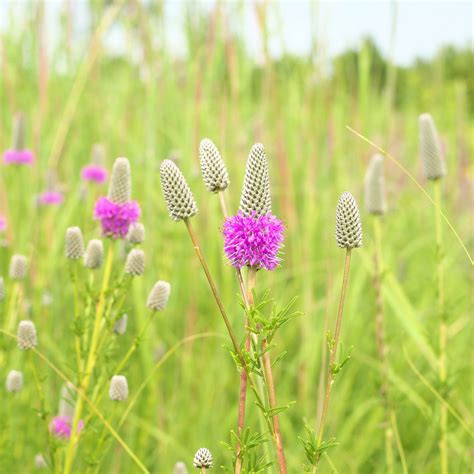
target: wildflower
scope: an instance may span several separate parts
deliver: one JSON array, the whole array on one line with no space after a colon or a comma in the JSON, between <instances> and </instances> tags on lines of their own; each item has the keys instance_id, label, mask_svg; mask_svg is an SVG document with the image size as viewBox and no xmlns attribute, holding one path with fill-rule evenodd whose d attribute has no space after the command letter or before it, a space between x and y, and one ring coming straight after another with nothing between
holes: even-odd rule
<instances>
[{"instance_id":1,"label":"wildflower","mask_svg":"<svg viewBox=\"0 0 474 474\"><path fill-rule=\"evenodd\" d=\"M71 435L72 429L72 418L69 416L54 416L49 425L49 429L52 435L58 438L69 439ZM77 428L77 435L81 432L84 427L84 421L80 419Z\"/></svg>"},{"instance_id":2,"label":"wildflower","mask_svg":"<svg viewBox=\"0 0 474 474\"><path fill-rule=\"evenodd\" d=\"M113 167L108 196L100 198L96 203L94 213L94 217L101 221L102 229L105 236L116 239L125 237L129 230L130 225L138 221L140 214L140 207L136 201L131 201L131 178L129 161L125 158L118 158L115 162Z\"/></svg>"},{"instance_id":3,"label":"wildflower","mask_svg":"<svg viewBox=\"0 0 474 474\"><path fill-rule=\"evenodd\" d=\"M33 348L37 346L37 337L36 330L35 326L33 322L29 320L24 320L19 323L17 334L17 341L18 347L22 350L27 350Z\"/></svg>"},{"instance_id":4,"label":"wildflower","mask_svg":"<svg viewBox=\"0 0 474 474\"><path fill-rule=\"evenodd\" d=\"M349 249L361 247L362 243L362 228L359 211L356 200L354 198L349 192L344 192L340 197L337 205L336 214L336 242L339 247Z\"/></svg>"},{"instance_id":5,"label":"wildflower","mask_svg":"<svg viewBox=\"0 0 474 474\"><path fill-rule=\"evenodd\" d=\"M383 156L379 154L374 154L368 166L364 182L365 190L365 206L368 213L375 214L384 214L386 210L384 177L383 170Z\"/></svg>"},{"instance_id":6,"label":"wildflower","mask_svg":"<svg viewBox=\"0 0 474 474\"><path fill-rule=\"evenodd\" d=\"M199 469L205 468L203 469L208 469L212 467L212 455L210 451L206 448L200 448L196 453L194 457L193 463L194 467L195 467Z\"/></svg>"},{"instance_id":7,"label":"wildflower","mask_svg":"<svg viewBox=\"0 0 474 474\"><path fill-rule=\"evenodd\" d=\"M268 163L263 145L258 143L252 147L247 161L243 187L242 190L239 210L242 215L247 216L254 214L260 216L271 213L271 196L268 167Z\"/></svg>"},{"instance_id":8,"label":"wildflower","mask_svg":"<svg viewBox=\"0 0 474 474\"><path fill-rule=\"evenodd\" d=\"M7 221L5 217L4 216L0 216L0 232L4 232L6 230L7 226Z\"/></svg>"},{"instance_id":9,"label":"wildflower","mask_svg":"<svg viewBox=\"0 0 474 474\"><path fill-rule=\"evenodd\" d=\"M215 193L224 190L228 187L230 182L227 170L219 152L217 148L211 140L206 138L200 142L199 150L201 170L204 182L208 190Z\"/></svg>"},{"instance_id":10,"label":"wildflower","mask_svg":"<svg viewBox=\"0 0 474 474\"><path fill-rule=\"evenodd\" d=\"M129 228L128 235L127 233L126 239L129 243L134 244L139 244L143 243L145 236L145 229L142 223L138 223L131 224Z\"/></svg>"},{"instance_id":11,"label":"wildflower","mask_svg":"<svg viewBox=\"0 0 474 474\"><path fill-rule=\"evenodd\" d=\"M86 268L93 269L98 269L102 265L104 252L103 242L98 239L91 239L88 243L84 257L84 264Z\"/></svg>"},{"instance_id":12,"label":"wildflower","mask_svg":"<svg viewBox=\"0 0 474 474\"><path fill-rule=\"evenodd\" d=\"M70 227L66 230L65 243L65 254L67 258L73 260L77 260L83 257L84 251L84 245L82 233L80 227Z\"/></svg>"},{"instance_id":13,"label":"wildflower","mask_svg":"<svg viewBox=\"0 0 474 474\"><path fill-rule=\"evenodd\" d=\"M174 467L173 470L173 474L188 474L188 471L184 462L177 462Z\"/></svg>"},{"instance_id":14,"label":"wildflower","mask_svg":"<svg viewBox=\"0 0 474 474\"><path fill-rule=\"evenodd\" d=\"M240 212L236 215L229 218L224 222L223 230L224 240L224 250L228 259L234 267L239 268L246 266L254 267L260 269L274 270L280 262L278 255L283 243L283 233L284 227L282 222L277 218L271 214L264 215L256 217L255 210L252 215L245 216Z\"/></svg>"},{"instance_id":15,"label":"wildflower","mask_svg":"<svg viewBox=\"0 0 474 474\"><path fill-rule=\"evenodd\" d=\"M423 164L424 173L427 179L434 180L444 177L447 173L445 160L442 153L438 135L433 118L430 114L426 113L419 116L419 131L420 151Z\"/></svg>"},{"instance_id":16,"label":"wildflower","mask_svg":"<svg viewBox=\"0 0 474 474\"><path fill-rule=\"evenodd\" d=\"M104 167L97 164L89 164L82 168L81 173L81 178L85 181L101 184L107 180L108 174L107 170Z\"/></svg>"},{"instance_id":17,"label":"wildflower","mask_svg":"<svg viewBox=\"0 0 474 474\"><path fill-rule=\"evenodd\" d=\"M115 322L113 329L114 332L119 335L123 335L126 332L128 320L128 316L129 315L125 314Z\"/></svg>"},{"instance_id":18,"label":"wildflower","mask_svg":"<svg viewBox=\"0 0 474 474\"><path fill-rule=\"evenodd\" d=\"M22 255L16 254L12 256L9 267L9 275L11 279L17 280L21 280L26 278L28 267L28 262L26 257Z\"/></svg>"},{"instance_id":19,"label":"wildflower","mask_svg":"<svg viewBox=\"0 0 474 474\"><path fill-rule=\"evenodd\" d=\"M114 375L111 380L109 390L109 396L111 400L116 401L123 401L127 399L129 391L128 386L127 378L122 375Z\"/></svg>"},{"instance_id":20,"label":"wildflower","mask_svg":"<svg viewBox=\"0 0 474 474\"><path fill-rule=\"evenodd\" d=\"M13 142L12 148L4 152L4 164L9 165L9 164L22 165L32 165L35 159L33 152L24 148L24 140L25 136L24 129L24 119L22 114L17 114L14 121Z\"/></svg>"},{"instance_id":21,"label":"wildflower","mask_svg":"<svg viewBox=\"0 0 474 474\"><path fill-rule=\"evenodd\" d=\"M169 283L165 281L160 280L154 285L148 297L147 302L147 307L154 311L160 311L164 310L167 304L170 295L171 287Z\"/></svg>"},{"instance_id":22,"label":"wildflower","mask_svg":"<svg viewBox=\"0 0 474 474\"><path fill-rule=\"evenodd\" d=\"M125 267L125 273L134 276L139 276L144 273L145 265L145 259L143 250L139 249L132 249L129 253L126 260Z\"/></svg>"},{"instance_id":23,"label":"wildflower","mask_svg":"<svg viewBox=\"0 0 474 474\"><path fill-rule=\"evenodd\" d=\"M169 215L173 220L177 221L189 218L197 214L198 210L194 197L183 175L175 163L168 159L163 161L160 167L161 187L167 204Z\"/></svg>"},{"instance_id":24,"label":"wildflower","mask_svg":"<svg viewBox=\"0 0 474 474\"><path fill-rule=\"evenodd\" d=\"M11 370L8 374L6 380L6 390L9 392L17 392L21 390L23 386L23 376L22 372L14 370Z\"/></svg>"},{"instance_id":25,"label":"wildflower","mask_svg":"<svg viewBox=\"0 0 474 474\"><path fill-rule=\"evenodd\" d=\"M50 190L46 191L45 191L38 196L38 203L42 206L53 206L62 204L64 201L64 197L62 193L57 191Z\"/></svg>"}]
</instances>

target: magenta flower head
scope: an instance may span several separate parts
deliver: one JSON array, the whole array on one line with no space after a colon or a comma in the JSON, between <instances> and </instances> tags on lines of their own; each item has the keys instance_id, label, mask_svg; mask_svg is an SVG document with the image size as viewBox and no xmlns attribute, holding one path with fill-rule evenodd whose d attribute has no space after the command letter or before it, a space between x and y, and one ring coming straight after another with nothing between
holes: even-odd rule
<instances>
[{"instance_id":1,"label":"magenta flower head","mask_svg":"<svg viewBox=\"0 0 474 474\"><path fill-rule=\"evenodd\" d=\"M22 114L17 114L14 121L13 140L13 147L5 152L3 158L6 165L14 164L15 165L32 165L35 160L34 154L29 150L25 149L24 144L25 133L24 130L24 119Z\"/></svg>"},{"instance_id":2,"label":"magenta flower head","mask_svg":"<svg viewBox=\"0 0 474 474\"><path fill-rule=\"evenodd\" d=\"M140 214L140 208L137 202L131 200L131 177L129 161L125 158L117 158L113 166L108 196L100 198L96 203L94 213L94 217L101 221L102 229L105 236L116 239L123 238L127 235L130 225L138 221Z\"/></svg>"},{"instance_id":3,"label":"magenta flower head","mask_svg":"<svg viewBox=\"0 0 474 474\"><path fill-rule=\"evenodd\" d=\"M6 230L7 226L7 221L5 217L4 216L0 216L0 232L4 232Z\"/></svg>"},{"instance_id":4,"label":"magenta flower head","mask_svg":"<svg viewBox=\"0 0 474 474\"><path fill-rule=\"evenodd\" d=\"M84 167L81 172L81 178L85 181L100 184L104 183L107 180L108 174L107 170L102 166L95 164L89 164Z\"/></svg>"},{"instance_id":5,"label":"magenta flower head","mask_svg":"<svg viewBox=\"0 0 474 474\"><path fill-rule=\"evenodd\" d=\"M280 260L278 254L283 245L283 233L284 227L282 222L278 218L271 214L266 214L261 216L257 216L254 211L251 216L244 216L240 211L238 214L227 219L224 223L223 229L224 241L224 250L227 257L233 266L237 268L248 266L259 269L274 270L279 264Z\"/></svg>"},{"instance_id":6,"label":"magenta flower head","mask_svg":"<svg viewBox=\"0 0 474 474\"><path fill-rule=\"evenodd\" d=\"M70 416L54 416L49 425L49 429L51 434L57 438L68 439L70 438L72 429L72 420ZM79 434L82 430L84 428L84 424L83 420L80 420L77 427L77 433Z\"/></svg>"},{"instance_id":7,"label":"magenta flower head","mask_svg":"<svg viewBox=\"0 0 474 474\"><path fill-rule=\"evenodd\" d=\"M56 206L62 204L64 200L64 198L63 194L57 191L55 191L49 190L42 193L38 196L38 203L42 206Z\"/></svg>"}]
</instances>

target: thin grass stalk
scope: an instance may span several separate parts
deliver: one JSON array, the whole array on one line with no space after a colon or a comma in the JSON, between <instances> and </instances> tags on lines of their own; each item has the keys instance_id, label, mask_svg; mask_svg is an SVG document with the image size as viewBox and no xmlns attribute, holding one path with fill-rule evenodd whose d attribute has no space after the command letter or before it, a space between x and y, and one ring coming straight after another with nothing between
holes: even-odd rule
<instances>
[{"instance_id":1,"label":"thin grass stalk","mask_svg":"<svg viewBox=\"0 0 474 474\"><path fill-rule=\"evenodd\" d=\"M114 251L114 247L111 243L109 247L106 259L101 289L97 306L91 342L84 374L80 387L82 392L86 394L90 382L97 355L96 354L97 345L99 341L99 335L103 313L105 306L106 293L108 289L112 267ZM78 440L77 428L80 420L84 405L84 398L80 396L77 401L71 431L71 435L67 449L64 467L63 474L69 474L71 473L76 450L76 444Z\"/></svg>"},{"instance_id":2,"label":"thin grass stalk","mask_svg":"<svg viewBox=\"0 0 474 474\"><path fill-rule=\"evenodd\" d=\"M388 349L385 337L384 309L382 288L383 270L382 240L381 217L378 215L373 215L373 228L375 244L374 257L374 265L375 269L373 281L376 298L375 321L375 336L378 355L382 365L382 369L380 389L380 394L384 404L385 416L385 452L387 471L390 474L394 473L393 434L391 424L391 417L396 415L391 407L388 392L389 378L388 376L389 372Z\"/></svg>"},{"instance_id":3,"label":"thin grass stalk","mask_svg":"<svg viewBox=\"0 0 474 474\"><path fill-rule=\"evenodd\" d=\"M21 283L19 281L15 281L13 284L9 301L8 305L7 316L5 319L4 329L8 331L12 331L16 325L17 313L16 308L20 293L20 287Z\"/></svg>"},{"instance_id":4,"label":"thin grass stalk","mask_svg":"<svg viewBox=\"0 0 474 474\"><path fill-rule=\"evenodd\" d=\"M324 400L319 427L318 440L318 446L320 446L323 440L325 422L327 415L334 376L333 369L336 359L337 352L342 321L343 311L348 284L350 266L351 256L351 249L346 249L345 261L342 285L340 296L334 339L334 346L331 355L327 373L327 382ZM312 470L313 474L317 474L320 458L320 454L318 456Z\"/></svg>"},{"instance_id":5,"label":"thin grass stalk","mask_svg":"<svg viewBox=\"0 0 474 474\"><path fill-rule=\"evenodd\" d=\"M439 316L439 349L438 372L439 379L443 396L445 396L447 377L447 327L445 309L444 280L443 249L443 240L441 216L437 209L435 209L436 258L437 292L437 300ZM449 469L447 435L448 427L448 410L444 403L440 405L440 437L439 441L440 461L440 469L442 474L447 474ZM434 199L438 208L441 208L441 180L439 179L434 181Z\"/></svg>"},{"instance_id":6,"label":"thin grass stalk","mask_svg":"<svg viewBox=\"0 0 474 474\"><path fill-rule=\"evenodd\" d=\"M77 261L70 261L70 277L73 284L74 306L74 323L75 325L79 316L79 291L77 273ZM78 376L79 374L79 380L82 375L83 369L83 363L81 353L81 341L80 337L76 332L77 328L75 326L74 331L74 342L76 357Z\"/></svg>"}]
</instances>

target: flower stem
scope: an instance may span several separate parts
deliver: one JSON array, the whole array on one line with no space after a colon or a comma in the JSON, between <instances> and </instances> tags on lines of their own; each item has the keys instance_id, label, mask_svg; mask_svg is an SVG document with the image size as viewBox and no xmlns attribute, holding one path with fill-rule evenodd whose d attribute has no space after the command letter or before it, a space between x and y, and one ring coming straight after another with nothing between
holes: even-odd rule
<instances>
[{"instance_id":1,"label":"flower stem","mask_svg":"<svg viewBox=\"0 0 474 474\"><path fill-rule=\"evenodd\" d=\"M446 357L447 347L447 329L445 309L444 284L443 252L442 243L443 238L441 216L439 209L441 209L441 180L437 179L434 183L434 199L436 204L435 215L436 251L437 281L437 289L439 320L439 349L438 372L439 379L442 387L442 393L445 397L445 392L447 377ZM448 416L448 411L445 404L441 404L440 411L440 438L439 442L440 458L440 470L442 474L447 474L449 469L448 456L447 434Z\"/></svg>"},{"instance_id":2,"label":"flower stem","mask_svg":"<svg viewBox=\"0 0 474 474\"><path fill-rule=\"evenodd\" d=\"M74 303L74 323L76 324L79 317L79 291L77 273L77 261L70 261L70 278L73 285ZM80 378L83 371L83 363L81 355L81 341L80 337L77 333L77 327L74 328L75 348L78 374Z\"/></svg>"},{"instance_id":3,"label":"flower stem","mask_svg":"<svg viewBox=\"0 0 474 474\"><path fill-rule=\"evenodd\" d=\"M379 358L382 365L382 372L380 388L380 394L384 404L385 414L385 450L387 470L387 474L392 474L394 470L393 437L391 415L395 416L395 412L392 411L388 394L388 375L389 371L388 350L385 337L384 311L382 287L383 271L381 225L381 217L376 214L373 218L373 225L375 245L374 258L374 274L373 283L375 291L376 304L375 315L375 333L376 345Z\"/></svg>"},{"instance_id":4,"label":"flower stem","mask_svg":"<svg viewBox=\"0 0 474 474\"><path fill-rule=\"evenodd\" d=\"M7 317L5 319L5 324L4 329L7 331L13 331L15 327L16 323L17 315L17 303L19 298L20 292L20 285L21 285L19 281L15 281L12 288L11 295L9 301L7 313Z\"/></svg>"},{"instance_id":5,"label":"flower stem","mask_svg":"<svg viewBox=\"0 0 474 474\"><path fill-rule=\"evenodd\" d=\"M342 321L343 311L344 305L348 284L351 256L351 249L346 249L344 272L337 317L334 340L334 345L331 352L329 365L327 375L327 381L323 406L321 414L318 437L318 446L320 446L323 440L325 422L328 410L334 374L333 373L333 369L336 359L337 352ZM317 473L320 456L318 454L314 468L313 466L314 473Z\"/></svg>"},{"instance_id":6,"label":"flower stem","mask_svg":"<svg viewBox=\"0 0 474 474\"><path fill-rule=\"evenodd\" d=\"M96 310L95 318L92 337L83 379L80 385L80 389L84 394L88 389L96 359L96 352L103 313L105 306L106 293L108 289L112 268L114 249L112 242L108 250L104 271L102 285ZM79 397L76 404L69 443L66 454L63 474L71 474L78 438L77 430L84 405L84 397Z\"/></svg>"}]
</instances>

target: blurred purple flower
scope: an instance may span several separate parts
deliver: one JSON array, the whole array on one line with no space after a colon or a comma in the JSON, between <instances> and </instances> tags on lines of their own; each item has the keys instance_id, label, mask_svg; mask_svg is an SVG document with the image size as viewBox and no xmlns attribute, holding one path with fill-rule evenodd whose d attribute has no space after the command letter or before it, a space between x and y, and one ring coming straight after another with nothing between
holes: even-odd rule
<instances>
[{"instance_id":1,"label":"blurred purple flower","mask_svg":"<svg viewBox=\"0 0 474 474\"><path fill-rule=\"evenodd\" d=\"M140 216L140 207L136 201L132 201L122 204L115 203L106 197L101 197L96 203L94 213L94 217L101 221L102 229L105 236L116 239L125 237L127 234L131 224L137 222Z\"/></svg>"},{"instance_id":2,"label":"blurred purple flower","mask_svg":"<svg viewBox=\"0 0 474 474\"><path fill-rule=\"evenodd\" d=\"M3 158L5 165L15 164L16 165L31 165L35 162L35 157L32 151L28 150L20 150L10 149L5 152Z\"/></svg>"},{"instance_id":3,"label":"blurred purple flower","mask_svg":"<svg viewBox=\"0 0 474 474\"><path fill-rule=\"evenodd\" d=\"M6 230L7 226L7 221L5 217L4 216L0 216L0 232L2 232Z\"/></svg>"},{"instance_id":4,"label":"blurred purple flower","mask_svg":"<svg viewBox=\"0 0 474 474\"><path fill-rule=\"evenodd\" d=\"M72 427L72 421L71 417L67 416L54 416L49 425L50 433L59 438L69 439L71 435ZM78 424L77 431L78 435L84 427L84 423L81 419Z\"/></svg>"},{"instance_id":5,"label":"blurred purple flower","mask_svg":"<svg viewBox=\"0 0 474 474\"><path fill-rule=\"evenodd\" d=\"M258 216L254 213L250 216L245 216L239 212L238 214L227 219L224 223L223 229L224 241L224 250L232 265L237 268L241 268L245 266L249 266L261 269L274 270L279 264L280 260L278 253L283 244L283 233L284 227L282 222L272 214Z\"/></svg>"},{"instance_id":6,"label":"blurred purple flower","mask_svg":"<svg viewBox=\"0 0 474 474\"><path fill-rule=\"evenodd\" d=\"M39 195L38 200L39 204L44 206L53 205L59 205L63 203L64 199L64 197L62 193L55 191L45 191Z\"/></svg>"},{"instance_id":7,"label":"blurred purple flower","mask_svg":"<svg viewBox=\"0 0 474 474\"><path fill-rule=\"evenodd\" d=\"M99 165L93 164L89 164L84 167L81 172L81 176L84 181L94 182L100 184L104 183L107 180L108 174L107 170L103 167Z\"/></svg>"}]
</instances>

